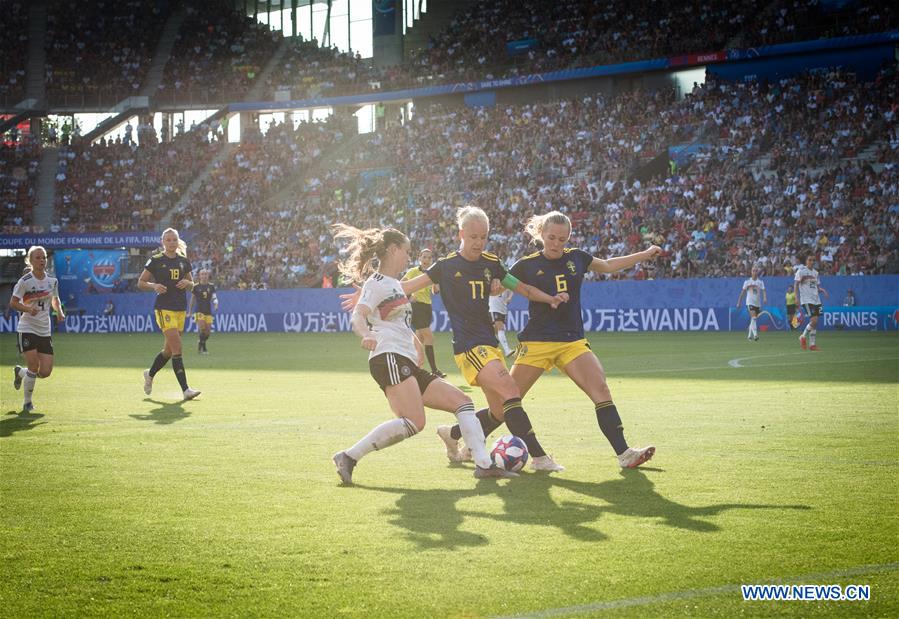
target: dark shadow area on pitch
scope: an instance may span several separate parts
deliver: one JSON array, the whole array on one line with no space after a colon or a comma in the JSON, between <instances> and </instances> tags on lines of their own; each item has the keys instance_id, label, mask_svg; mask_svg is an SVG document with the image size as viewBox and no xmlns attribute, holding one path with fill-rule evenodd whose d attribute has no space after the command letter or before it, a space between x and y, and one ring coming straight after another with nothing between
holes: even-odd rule
<instances>
[{"instance_id":1,"label":"dark shadow area on pitch","mask_svg":"<svg viewBox=\"0 0 899 619\"><path fill-rule=\"evenodd\" d=\"M8 437L18 432L22 432L30 430L47 423L46 421L41 421L37 423L45 415L40 413L17 413L17 411L10 411L6 414L15 415L14 417L8 417L0 421L0 437Z\"/></svg>"},{"instance_id":2,"label":"dark shadow area on pitch","mask_svg":"<svg viewBox=\"0 0 899 619\"><path fill-rule=\"evenodd\" d=\"M658 519L659 524L675 528L708 533L720 531L720 527L707 519L726 511L737 509L762 510L810 510L808 505L780 505L741 503L725 503L694 507L681 504L659 494L643 470L621 470L621 478L597 483L585 482L547 475L528 475L526 482L504 487L498 494L504 501L506 514L499 516L495 514L469 514L525 524L541 524L558 528L569 536L582 541L599 541L606 538L604 534L585 525L595 522L605 513L630 517ZM550 496L550 489L555 487L568 490L584 496L603 501L606 505L585 504L577 501L563 500L558 503Z\"/></svg>"},{"instance_id":3,"label":"dark shadow area on pitch","mask_svg":"<svg viewBox=\"0 0 899 619\"><path fill-rule=\"evenodd\" d=\"M361 489L397 494L399 498L393 508L384 511L391 518L388 522L406 531L406 538L422 549L441 548L451 550L461 547L486 545L491 541L483 535L459 530L467 518L481 518L512 523L555 528L573 539L583 542L602 542L609 537L596 527L604 513L631 517L656 519L661 525L705 533L719 532L722 528L708 519L723 512L736 509L763 510L811 510L807 505L780 505L741 503L725 503L694 507L677 503L657 493L652 482L641 470L621 471L621 478L597 483L572 480L545 474L528 474L503 486L489 480L482 480L473 488L467 490L417 489L355 485ZM504 514L459 510L456 505L460 499L494 493L504 502ZM565 489L592 500L556 499L550 494L553 488ZM661 469L647 469L651 472Z\"/></svg>"},{"instance_id":4,"label":"dark shadow area on pitch","mask_svg":"<svg viewBox=\"0 0 899 619\"><path fill-rule=\"evenodd\" d=\"M456 504L460 499L488 494L492 485L494 492L500 488L493 480L480 480L473 488L461 490L433 489L415 489L395 487L380 487L355 484L356 488L373 491L397 494L398 498L394 508L386 509L383 513L390 517L389 523L406 531L406 539L414 543L421 549L443 549L452 550L463 547L474 547L487 545L489 541L485 536L475 533L458 530L465 520L466 514L457 509Z\"/></svg>"},{"instance_id":5,"label":"dark shadow area on pitch","mask_svg":"<svg viewBox=\"0 0 899 619\"><path fill-rule=\"evenodd\" d=\"M154 409L148 414L131 414L130 417L143 421L151 421L157 424L164 425L171 424L189 417L190 413L183 408L183 402L170 403L156 401L145 397L144 401L159 405L159 408Z\"/></svg>"}]
</instances>

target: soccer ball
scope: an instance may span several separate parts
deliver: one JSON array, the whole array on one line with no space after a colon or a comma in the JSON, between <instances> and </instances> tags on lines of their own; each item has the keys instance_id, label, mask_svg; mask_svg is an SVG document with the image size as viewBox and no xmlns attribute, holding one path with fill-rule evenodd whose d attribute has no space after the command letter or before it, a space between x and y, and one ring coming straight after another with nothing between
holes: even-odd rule
<instances>
[{"instance_id":1,"label":"soccer ball","mask_svg":"<svg viewBox=\"0 0 899 619\"><path fill-rule=\"evenodd\" d=\"M523 440L517 436L509 435L504 435L497 439L492 448L491 453L491 458L496 465L509 471L516 472L521 470L527 462L529 455L527 447Z\"/></svg>"}]
</instances>

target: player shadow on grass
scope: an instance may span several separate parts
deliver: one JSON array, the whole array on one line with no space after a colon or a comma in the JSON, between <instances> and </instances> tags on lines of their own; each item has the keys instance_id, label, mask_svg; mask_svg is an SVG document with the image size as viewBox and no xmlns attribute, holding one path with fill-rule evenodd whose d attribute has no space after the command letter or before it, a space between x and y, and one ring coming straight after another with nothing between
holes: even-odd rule
<instances>
[{"instance_id":1,"label":"player shadow on grass","mask_svg":"<svg viewBox=\"0 0 899 619\"><path fill-rule=\"evenodd\" d=\"M485 536L475 533L458 530L465 520L465 515L455 507L459 500L485 494L479 482L478 487L462 490L434 489L418 489L391 487L379 487L354 484L358 488L373 491L391 493L399 495L395 507L384 510L384 514L394 517L387 522L407 531L406 538L422 549L435 549L440 548L452 550L462 547L471 547L487 545L488 540Z\"/></svg>"},{"instance_id":2,"label":"player shadow on grass","mask_svg":"<svg viewBox=\"0 0 899 619\"><path fill-rule=\"evenodd\" d=\"M25 413L17 414L17 411L9 411L8 415L16 415L13 417L8 417L0 421L0 437L8 437L17 432L21 432L30 430L47 423L46 421L41 421L37 423L45 415L40 413Z\"/></svg>"},{"instance_id":3,"label":"player shadow on grass","mask_svg":"<svg viewBox=\"0 0 899 619\"><path fill-rule=\"evenodd\" d=\"M547 475L530 475L528 481L528 487L523 492L501 493L501 497L506 501L506 517L521 523L522 514L527 514L525 523L536 524L542 517L547 519L547 523L556 526L573 537L583 539L569 530L571 523L555 522L562 519L571 520L573 508L575 524L580 522L581 511L595 514L594 521L604 514L613 514L630 517L658 519L659 523L670 527L708 533L720 531L720 527L707 519L723 512L736 509L761 510L807 510L812 508L805 505L780 505L741 503L725 503L694 507L681 504L659 494L644 471L653 469L620 470L621 478L597 483L585 482ZM549 492L551 488L560 488L605 502L608 505L589 505L586 510L583 504L564 499L556 504Z\"/></svg>"},{"instance_id":4,"label":"player shadow on grass","mask_svg":"<svg viewBox=\"0 0 899 619\"><path fill-rule=\"evenodd\" d=\"M394 508L385 511L386 515L395 516L389 523L408 531L407 538L423 549L440 548L453 549L463 546L481 546L490 543L485 536L458 529L467 520L482 518L502 522L552 527L572 538L584 542L601 542L609 537L595 526L605 513L630 517L657 519L659 524L704 533L714 533L722 529L707 519L732 509L809 510L807 505L779 505L740 503L725 503L694 507L680 504L657 493L651 480L640 470L621 471L621 478L597 483L579 481L543 474L528 474L508 484L500 485L485 479L469 490L419 489L386 487L356 486L370 490L400 495ZM503 513L460 510L456 506L460 499L482 496L493 493L504 502ZM569 497L554 498L551 492L554 487L604 502L580 501Z\"/></svg>"},{"instance_id":5,"label":"player shadow on grass","mask_svg":"<svg viewBox=\"0 0 899 619\"><path fill-rule=\"evenodd\" d=\"M183 408L183 402L162 402L153 400L145 397L144 402L148 402L159 405L159 408L154 409L148 414L131 414L130 417L138 420L147 421L151 421L157 424L164 425L171 424L189 417L190 413Z\"/></svg>"}]
</instances>

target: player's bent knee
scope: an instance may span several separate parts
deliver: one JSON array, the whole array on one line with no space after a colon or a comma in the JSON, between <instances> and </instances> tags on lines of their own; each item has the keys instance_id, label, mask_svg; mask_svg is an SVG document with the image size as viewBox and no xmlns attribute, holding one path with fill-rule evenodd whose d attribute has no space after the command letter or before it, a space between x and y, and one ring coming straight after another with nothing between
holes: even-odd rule
<instances>
[{"instance_id":1,"label":"player's bent knee","mask_svg":"<svg viewBox=\"0 0 899 619\"><path fill-rule=\"evenodd\" d=\"M52 368L46 369L41 369L37 371L37 376L40 378L46 378L50 376L52 372Z\"/></svg>"},{"instance_id":2,"label":"player's bent knee","mask_svg":"<svg viewBox=\"0 0 899 619\"><path fill-rule=\"evenodd\" d=\"M426 420L424 416L420 417L407 417L406 420L410 422L415 431L415 435L423 431L426 424Z\"/></svg>"}]
</instances>

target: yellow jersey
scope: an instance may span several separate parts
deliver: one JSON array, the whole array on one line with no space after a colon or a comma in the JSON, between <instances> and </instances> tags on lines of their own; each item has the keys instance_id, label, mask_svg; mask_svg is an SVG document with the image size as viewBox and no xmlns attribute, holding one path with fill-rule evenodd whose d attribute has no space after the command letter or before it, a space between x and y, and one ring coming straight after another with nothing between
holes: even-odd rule
<instances>
[{"instance_id":1,"label":"yellow jersey","mask_svg":"<svg viewBox=\"0 0 899 619\"><path fill-rule=\"evenodd\" d=\"M431 298L432 290L432 286L426 286L410 296L411 301L428 304L432 303ZM410 280L425 273L423 272L419 266L414 266L408 270L401 280L403 281Z\"/></svg>"}]
</instances>

